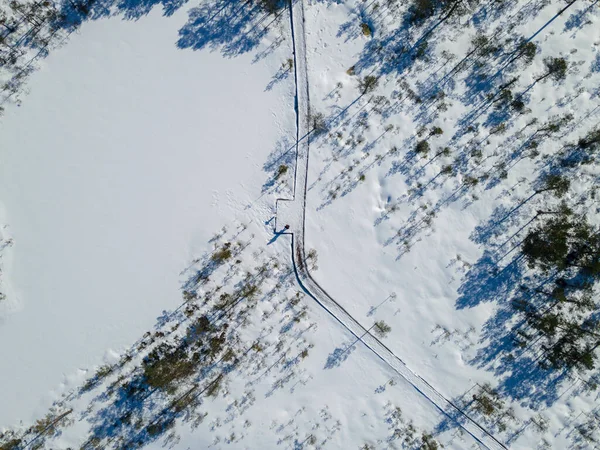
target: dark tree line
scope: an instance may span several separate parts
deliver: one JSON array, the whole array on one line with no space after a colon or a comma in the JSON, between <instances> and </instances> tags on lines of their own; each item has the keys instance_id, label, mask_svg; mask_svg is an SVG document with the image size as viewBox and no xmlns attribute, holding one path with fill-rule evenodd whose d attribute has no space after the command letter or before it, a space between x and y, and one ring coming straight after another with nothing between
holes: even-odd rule
<instances>
[{"instance_id":1,"label":"dark tree line","mask_svg":"<svg viewBox=\"0 0 600 450\"><path fill-rule=\"evenodd\" d=\"M540 339L543 356L540 361L543 366L549 368L590 370L594 368L598 356L596 351L600 344L600 312L597 296L597 287L600 280L600 229L589 219L587 210L576 212L574 206L563 200L558 207L536 211L536 225L529 230L522 243L521 250L529 268L538 272L548 281L537 286L521 285L521 295L514 300L514 306L524 317L527 323L535 333L520 332L520 345L524 346L534 339ZM576 144L568 147L558 159L558 168L566 169L571 178L578 176L578 169L593 162L600 149L600 129L591 132ZM571 187L567 176L552 175L542 190L553 197L563 197Z\"/></svg>"}]
</instances>

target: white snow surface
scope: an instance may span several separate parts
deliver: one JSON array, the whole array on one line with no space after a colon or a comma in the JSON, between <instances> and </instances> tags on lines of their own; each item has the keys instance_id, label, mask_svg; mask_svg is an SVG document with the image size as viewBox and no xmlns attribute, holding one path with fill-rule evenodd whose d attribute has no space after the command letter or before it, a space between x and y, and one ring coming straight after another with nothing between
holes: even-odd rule
<instances>
[{"instance_id":1,"label":"white snow surface","mask_svg":"<svg viewBox=\"0 0 600 450\"><path fill-rule=\"evenodd\" d=\"M258 237L252 244L285 262L291 259L286 235L267 247L276 193L261 194L266 177L262 166L276 146L296 133L292 76L265 89L292 51L289 41L255 64L256 52L227 59L217 52L181 50L176 47L177 31L187 18L184 9L167 19L156 10L134 22L114 18L87 23L32 76L21 107L9 107L0 125L0 224L9 224L2 233L15 239L13 247L5 249L3 282L8 286L8 298L0 304L0 357L6 370L0 370L0 426L36 420L59 395L79 385L103 360L111 362L153 325L160 312L180 305L182 272L195 257L212 248L205 242L224 225L245 222ZM507 180L491 189L475 188L478 200L461 199L440 210L431 227L412 237L410 252L401 255L393 234L453 191L461 179L438 183L413 203L405 202L410 183L404 175L390 170L413 147L418 125L415 111L402 104L386 119L371 112L372 105L358 93L356 77L348 73L370 40L359 31L367 8L351 1L340 3L305 2L311 110L332 117L349 104L349 122L331 130L355 139L352 120L364 110L370 113L363 149L316 137L311 143L306 218L306 247L318 250L318 268L312 276L366 329L376 320L385 320L393 329L383 342L412 370L447 398L468 402L476 383L495 382L493 374L471 362L482 342L479 331L496 309L492 301L468 309L456 306L465 273L483 252L471 239L471 233L499 205L510 207L529 195L538 168L528 160L520 161ZM287 448L315 433L330 448L355 448L366 442L395 449L394 426L389 413L393 401L420 430L431 432L445 418L429 401L305 295L307 314L291 332L282 332L292 314L273 299L260 303L245 344L269 328L266 340L274 344L291 336L291 355L303 344L315 345L301 367L281 367L251 379L234 373L223 397L204 401L209 417L197 430L177 425L181 438L175 448ZM597 121L597 96L591 95L600 75L577 61L598 61L598 11L579 4L534 39L543 48L514 91L523 90L543 69L544 56L571 55L572 68L564 85L534 85L529 104L540 123L557 113L572 112L578 127L585 130ZM500 439L514 438L509 448L521 449L569 447L569 430L596 408L598 396L576 396L578 380L563 385L560 398L545 414L550 429L535 433L528 405L507 401L517 417ZM432 146L443 148L458 126L453 121L469 109L459 88L449 96L450 110L435 123L444 129L444 136L431 138ZM469 25L459 37L441 28L432 43L463 57L475 30ZM530 37L551 20L557 9L553 3L516 31ZM57 448L79 445L90 425L79 421L56 439ZM476 448L472 439L456 430L436 436L448 448ZM410 161L422 169L420 181L433 179L447 159ZM571 32L566 23L581 10L593 24ZM490 156L507 142L482 130ZM400 81L390 75L374 93L390 95ZM251 385L257 404L248 410L238 403ZM328 204L328 192L338 183L352 187ZM333 367L323 367L339 349L344 357ZM87 409L86 396L73 401L77 412ZM399 147L394 157L376 161L393 146ZM522 128L529 118L517 117L512 126ZM435 59L430 70L450 70ZM400 208L378 222L393 203ZM412 87L427 81L422 79L407 78ZM373 37L380 32L374 18ZM548 152L560 144L550 140ZM147 446L162 449L162 441Z\"/></svg>"},{"instance_id":2,"label":"white snow surface","mask_svg":"<svg viewBox=\"0 0 600 450\"><path fill-rule=\"evenodd\" d=\"M127 21L117 17L85 23L64 47L51 53L28 83L29 92L20 107L9 107L0 124L0 200L3 204L1 220L15 243L4 255L5 281L9 288L8 298L0 304L0 425L10 425L21 419L28 423L44 414L52 400L81 380L84 373L133 342L151 327L162 310L175 308L181 301L180 274L194 257L208 249L207 240L224 225L236 220L268 220L273 202L270 196L260 197L265 176L261 166L280 138L294 128L292 85L288 79L267 92L265 88L289 51L289 42L258 64L253 64L251 53L225 59L219 52L183 50L176 47L177 32L187 19L186 9L166 19L157 8L137 21Z\"/></svg>"}]
</instances>

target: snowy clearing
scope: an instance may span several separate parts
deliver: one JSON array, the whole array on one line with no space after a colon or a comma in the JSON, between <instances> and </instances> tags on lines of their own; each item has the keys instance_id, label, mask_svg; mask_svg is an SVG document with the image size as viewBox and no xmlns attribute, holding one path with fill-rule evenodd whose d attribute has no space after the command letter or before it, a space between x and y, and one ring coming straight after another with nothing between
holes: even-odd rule
<instances>
[{"instance_id":1,"label":"snowy clearing","mask_svg":"<svg viewBox=\"0 0 600 450\"><path fill-rule=\"evenodd\" d=\"M77 369L88 370L139 338L153 323L162 310L175 308L180 302L181 272L204 250L215 231L235 220L263 220L272 206L270 196L261 197L262 164L277 143L293 129L292 86L288 80L265 92L274 71L284 58L277 53L256 65L251 54L225 59L219 52L182 50L175 46L178 31L187 18L186 10L166 19L157 9L135 22L118 17L85 23L64 47L51 53L31 79L22 106L10 108L1 120L0 198L5 208L0 222L6 224L14 243L6 255L4 275L12 291L1 305L0 354L5 369L0 376L0 398L7 407L0 408L0 424L9 425L19 419L30 421L42 414L61 389L69 389L83 378ZM284 42L280 54L287 54Z\"/></svg>"},{"instance_id":2,"label":"snowy clearing","mask_svg":"<svg viewBox=\"0 0 600 450\"><path fill-rule=\"evenodd\" d=\"M204 448L517 449L593 449L599 444L600 252L600 89L600 12L597 1L510 0L496 1L354 1L200 0L199 4L85 0L62 3L10 3L0 15L1 106L5 109L0 130L0 224L0 306L3 361L16 371L3 371L1 399L16 407L0 409L0 448Z\"/></svg>"}]
</instances>

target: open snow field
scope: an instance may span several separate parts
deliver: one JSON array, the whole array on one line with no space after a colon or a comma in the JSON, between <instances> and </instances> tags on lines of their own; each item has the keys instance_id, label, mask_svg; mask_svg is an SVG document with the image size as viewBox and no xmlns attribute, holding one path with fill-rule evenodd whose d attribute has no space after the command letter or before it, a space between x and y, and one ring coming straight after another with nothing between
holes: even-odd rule
<instances>
[{"instance_id":1,"label":"open snow field","mask_svg":"<svg viewBox=\"0 0 600 450\"><path fill-rule=\"evenodd\" d=\"M208 239L223 226L237 220L268 221L274 200L268 195L261 198L262 165L279 140L293 130L292 84L289 78L269 91L264 90L290 50L288 42L256 65L250 53L227 59L218 52L177 48L178 32L188 17L185 9L168 18L157 9L134 22L117 17L88 22L61 48L52 52L30 79L21 107L10 105L0 123L0 201L3 206L0 220L15 243L4 255L4 280L9 286L8 298L0 304L0 425L10 425L21 419L28 422L44 414L52 399L82 380L85 372L138 339L165 309L174 309L181 301L181 274L194 257L209 249Z\"/></svg>"}]
</instances>

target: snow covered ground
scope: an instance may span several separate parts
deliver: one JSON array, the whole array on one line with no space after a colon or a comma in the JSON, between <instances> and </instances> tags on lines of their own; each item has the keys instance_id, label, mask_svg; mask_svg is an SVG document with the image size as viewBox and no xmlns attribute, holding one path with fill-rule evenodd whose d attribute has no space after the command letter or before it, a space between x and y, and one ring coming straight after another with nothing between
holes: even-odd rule
<instances>
[{"instance_id":1,"label":"snow covered ground","mask_svg":"<svg viewBox=\"0 0 600 450\"><path fill-rule=\"evenodd\" d=\"M401 26L401 7L394 3L312 3L307 9L307 39L312 113L322 113L328 131L312 140L305 244L318 252L319 269L314 274L315 279L365 327L382 318L393 328L385 343L417 373L448 397L457 398L487 382L494 386L508 373L496 365L487 372L482 347L494 339L489 332L500 298L486 298L478 294L480 280L464 278L485 249L473 239L475 227L485 224L499 204L509 210L531 194L531 185L544 167L521 160L505 181L474 189L474 194L464 195L464 179L483 172L476 166L447 181L439 171L473 143L462 134L461 125L485 94L469 96L468 86L475 83L468 75L450 69L469 53L469 40L478 32L490 32L509 22L507 12L498 20L435 28L425 54L404 66L393 59L414 44L429 27L411 33ZM520 10L527 20L511 23L496 39L530 35L539 48L534 64L525 71L516 91L524 90L532 115L514 118L509 135L535 118L539 123L571 112L574 124L549 143L543 151L554 152L561 143L572 141L598 123L598 72L594 67L600 38L598 9L582 3L558 18L559 6L553 3L540 4L534 15L532 1L510 4L515 14ZM575 416L595 413L596 394L577 398L577 377L559 386L557 393L515 377L514 404L519 424L511 431L491 429L513 448L529 449L548 441L553 448L569 448L569 433L565 432ZM571 70L564 85L528 86L543 70L543 57L571 55ZM494 162L518 138L495 136L492 124L474 121L485 158ZM517 430L536 412L551 416L552 430L541 437L518 435ZM427 93L441 86L445 88L444 106L437 111L425 97L416 101L406 92ZM366 95L359 90L360 78L379 74L378 87ZM415 155L414 148L419 138L429 138L431 154ZM444 133L431 137L425 127L439 126ZM473 16L484 16L487 5L473 7ZM361 23L369 26L368 37L361 30ZM499 171L487 163L492 176ZM439 152L447 145L448 155ZM478 68L487 68L485 59Z\"/></svg>"},{"instance_id":2,"label":"snow covered ground","mask_svg":"<svg viewBox=\"0 0 600 450\"><path fill-rule=\"evenodd\" d=\"M4 254L4 280L9 286L8 298L0 303L0 399L0 425L10 425L22 419L27 423L42 415L59 393L75 386L87 371L138 339L164 310L180 304L181 273L196 256L208 249L208 240L223 226L238 220L269 220L274 203L271 195L260 196L265 177L261 166L279 142L294 129L291 77L265 91L289 52L289 42L283 42L276 52L254 65L252 53L225 59L219 51L181 49L177 47L178 31L189 18L185 9L168 18L157 9L134 22L117 17L88 22L61 48L51 53L31 79L21 106L8 107L0 125L0 198L4 208L1 220L15 244Z\"/></svg>"},{"instance_id":3,"label":"snow covered ground","mask_svg":"<svg viewBox=\"0 0 600 450\"><path fill-rule=\"evenodd\" d=\"M305 36L310 104L294 105L294 68L288 11L264 15L254 3L203 0L197 5L139 3L101 4L61 49L53 50L27 82L28 94L8 106L0 124L0 212L4 300L0 301L0 361L0 419L0 426L16 425L22 448L162 448L164 442L176 448L435 448L431 438L448 448L483 448L459 424L469 420L511 449L594 448L600 416L594 382L598 369L548 375L535 364L544 352L532 342L506 356L503 346L520 325L509 305L515 291L537 277L516 255L531 214L556 207L556 200L536 190L557 153L596 127L600 113L600 13L596 3L537 0L467 3L460 17L430 19L420 26L407 27L408 6L401 2L305 2L305 31L295 20L296 45ZM360 327L371 331L375 321L384 320L392 329L379 340L427 386L454 405L441 412L426 396L378 356L300 288L291 263L308 265L313 277ZM296 124L310 108L310 141L300 122L301 153L310 150L305 237L310 259L301 263L290 251L289 235L273 234L275 199L291 195ZM593 224L600 222L595 197L584 194L600 177L595 165L572 181L565 200L588 211ZM562 79L543 77L549 57L564 57L569 63ZM160 361L181 369L175 386L162 382ZM527 63L521 51L523 41L536 44ZM427 149L419 154L417 143L427 140ZM302 193L296 183L296 206ZM302 220L291 216L294 229Z\"/></svg>"}]
</instances>

